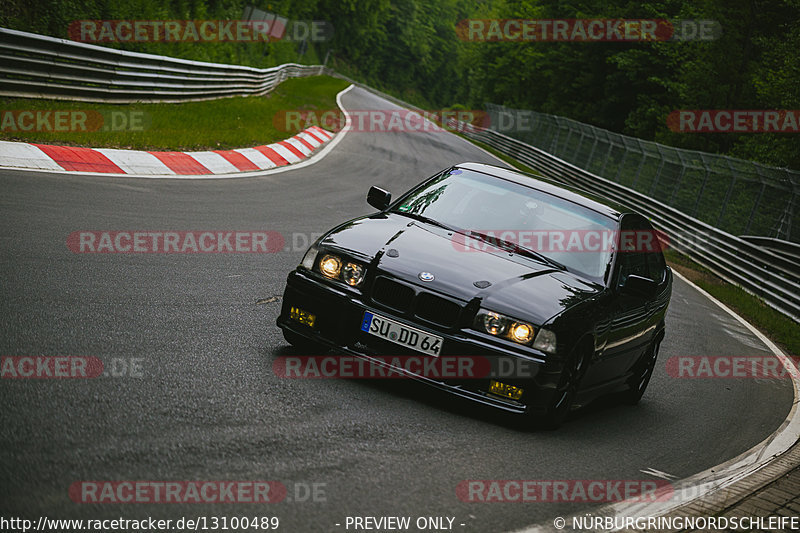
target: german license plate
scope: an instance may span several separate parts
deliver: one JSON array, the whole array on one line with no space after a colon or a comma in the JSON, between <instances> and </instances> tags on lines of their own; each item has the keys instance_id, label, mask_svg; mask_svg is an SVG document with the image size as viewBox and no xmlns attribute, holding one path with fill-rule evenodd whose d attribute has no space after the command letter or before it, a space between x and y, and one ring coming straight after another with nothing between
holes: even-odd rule
<instances>
[{"instance_id":1,"label":"german license plate","mask_svg":"<svg viewBox=\"0 0 800 533\"><path fill-rule=\"evenodd\" d=\"M443 343L443 338L402 324L393 320L369 312L365 312L361 327L362 331L400 345L408 347L432 356L438 357Z\"/></svg>"}]
</instances>

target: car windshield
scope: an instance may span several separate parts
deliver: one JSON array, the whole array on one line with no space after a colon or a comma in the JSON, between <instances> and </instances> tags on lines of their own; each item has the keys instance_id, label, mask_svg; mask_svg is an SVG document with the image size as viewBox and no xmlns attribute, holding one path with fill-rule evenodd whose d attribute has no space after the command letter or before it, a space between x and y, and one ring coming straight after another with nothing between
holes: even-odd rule
<instances>
[{"instance_id":1,"label":"car windshield","mask_svg":"<svg viewBox=\"0 0 800 533\"><path fill-rule=\"evenodd\" d=\"M535 189L482 173L461 169L452 169L406 195L393 206L393 211L428 220L457 230L456 245L468 250L533 252L572 271L597 279L603 278L614 245L617 225L616 221L591 209Z\"/></svg>"}]
</instances>

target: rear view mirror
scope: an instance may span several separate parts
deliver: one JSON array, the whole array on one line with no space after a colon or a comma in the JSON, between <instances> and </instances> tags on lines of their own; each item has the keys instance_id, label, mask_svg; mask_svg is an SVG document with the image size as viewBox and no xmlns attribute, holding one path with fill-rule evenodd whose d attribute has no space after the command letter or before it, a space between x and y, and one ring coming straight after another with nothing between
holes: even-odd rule
<instances>
[{"instance_id":1,"label":"rear view mirror","mask_svg":"<svg viewBox=\"0 0 800 533\"><path fill-rule=\"evenodd\" d=\"M622 288L623 292L647 297L655 294L657 286L656 282L646 277L635 275L628 275Z\"/></svg>"},{"instance_id":2,"label":"rear view mirror","mask_svg":"<svg viewBox=\"0 0 800 533\"><path fill-rule=\"evenodd\" d=\"M391 201L391 193L375 186L373 186L368 190L367 200L368 204L382 211L388 207Z\"/></svg>"}]
</instances>

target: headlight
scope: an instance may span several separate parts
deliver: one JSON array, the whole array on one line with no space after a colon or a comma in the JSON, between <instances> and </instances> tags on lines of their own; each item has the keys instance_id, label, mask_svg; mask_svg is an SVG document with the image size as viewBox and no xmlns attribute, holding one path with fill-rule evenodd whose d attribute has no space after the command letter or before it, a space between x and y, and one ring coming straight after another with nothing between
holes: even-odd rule
<instances>
[{"instance_id":1,"label":"headlight","mask_svg":"<svg viewBox=\"0 0 800 533\"><path fill-rule=\"evenodd\" d=\"M474 325L475 329L524 345L529 345L534 338L535 332L534 326L491 311L481 310L476 317Z\"/></svg>"},{"instance_id":2,"label":"headlight","mask_svg":"<svg viewBox=\"0 0 800 533\"><path fill-rule=\"evenodd\" d=\"M320 261L319 266L320 272L327 277L334 279L338 279L342 266L342 261L338 257L331 255L324 255Z\"/></svg>"},{"instance_id":3,"label":"headlight","mask_svg":"<svg viewBox=\"0 0 800 533\"><path fill-rule=\"evenodd\" d=\"M484 315L483 320L483 326L485 331L493 335L500 335L505 332L506 326L506 320L499 314L490 312Z\"/></svg>"},{"instance_id":4,"label":"headlight","mask_svg":"<svg viewBox=\"0 0 800 533\"><path fill-rule=\"evenodd\" d=\"M557 348L556 335L553 331L542 328L538 333L533 344L533 347L547 353L555 353Z\"/></svg>"},{"instance_id":5,"label":"headlight","mask_svg":"<svg viewBox=\"0 0 800 533\"><path fill-rule=\"evenodd\" d=\"M364 270L363 266L353 263L347 263L344 267L342 277L346 284L356 287L361 284L364 278Z\"/></svg>"},{"instance_id":6,"label":"headlight","mask_svg":"<svg viewBox=\"0 0 800 533\"><path fill-rule=\"evenodd\" d=\"M317 270L326 277L332 280L344 283L352 287L359 287L364 281L366 270L364 265L347 260L339 256L331 254L326 254L322 256L317 264Z\"/></svg>"},{"instance_id":7,"label":"headlight","mask_svg":"<svg viewBox=\"0 0 800 533\"><path fill-rule=\"evenodd\" d=\"M522 344L526 344L530 342L533 338L533 327L528 324L522 323L515 323L511 325L510 332L510 336L517 342Z\"/></svg>"}]
</instances>

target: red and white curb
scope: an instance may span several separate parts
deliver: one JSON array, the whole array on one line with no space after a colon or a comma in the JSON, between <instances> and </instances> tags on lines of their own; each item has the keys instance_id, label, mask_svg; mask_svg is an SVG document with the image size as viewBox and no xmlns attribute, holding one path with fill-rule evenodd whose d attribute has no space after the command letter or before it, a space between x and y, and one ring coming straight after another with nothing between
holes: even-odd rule
<instances>
[{"instance_id":1,"label":"red and white curb","mask_svg":"<svg viewBox=\"0 0 800 533\"><path fill-rule=\"evenodd\" d=\"M0 166L37 170L161 177L178 176L203 176L224 175L268 170L298 163L308 158L315 151L333 138L333 134L315 125L292 137L273 144L233 150L221 150L194 152L141 151L99 148L89 148L0 141Z\"/></svg>"}]
</instances>

